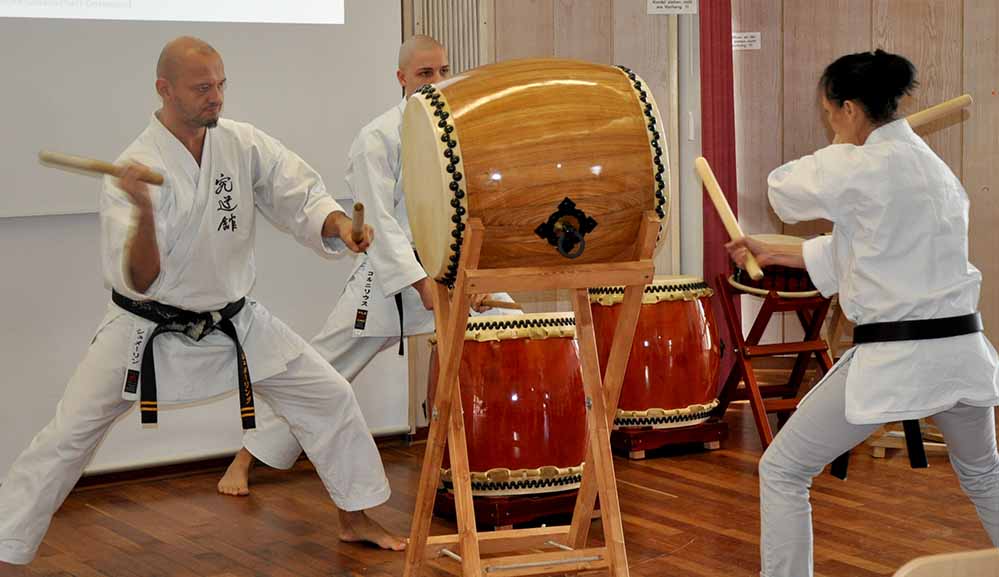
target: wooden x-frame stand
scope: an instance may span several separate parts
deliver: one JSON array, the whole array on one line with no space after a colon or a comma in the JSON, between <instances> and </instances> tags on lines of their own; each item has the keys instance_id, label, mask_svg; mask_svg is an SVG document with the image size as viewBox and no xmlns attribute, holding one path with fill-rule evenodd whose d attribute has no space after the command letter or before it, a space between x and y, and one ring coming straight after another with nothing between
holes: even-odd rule
<instances>
[{"instance_id":1,"label":"wooden x-frame stand","mask_svg":"<svg viewBox=\"0 0 999 577\"><path fill-rule=\"evenodd\" d=\"M485 228L479 219L469 219L456 282L450 295L444 286L435 282L434 304L441 366L413 520L403 576L417 577L428 560L447 572L466 577L500 575L507 577L560 574L606 568L613 577L629 576L620 510L610 444L610 432L639 315L644 287L653 281L654 269L652 258L660 222L651 211L644 216L632 260L613 263L495 269L478 269ZM536 291L556 288L571 288L587 410L587 454L571 525L533 529L506 530L479 534L476 529L458 375L468 318L470 295L502 291ZM622 313L617 324L605 375L601 376L589 298L588 287L625 285ZM445 444L449 451L453 479L458 534L429 537L429 533ZM598 494L605 546L587 547L591 519Z\"/></svg>"}]
</instances>

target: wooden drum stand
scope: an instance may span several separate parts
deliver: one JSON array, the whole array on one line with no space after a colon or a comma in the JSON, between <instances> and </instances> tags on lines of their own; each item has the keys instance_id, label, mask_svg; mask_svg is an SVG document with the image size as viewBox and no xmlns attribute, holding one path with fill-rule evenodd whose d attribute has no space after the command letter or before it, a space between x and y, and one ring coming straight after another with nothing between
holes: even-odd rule
<instances>
[{"instance_id":1,"label":"wooden drum stand","mask_svg":"<svg viewBox=\"0 0 999 577\"><path fill-rule=\"evenodd\" d=\"M485 229L480 219L469 218L466 243L461 253L457 278L451 295L442 283L435 283L434 301L441 367L405 565L404 577L416 577L427 562L454 575L470 576L500 575L507 577L571 573L606 568L613 577L629 575L610 441L610 432L641 307L643 288L653 281L654 267L652 260L660 221L654 213L648 212L643 220L633 260L611 263L492 269L478 269ZM530 529L512 529L479 534L476 527L463 417L457 378L468 320L470 295L502 291L546 290L561 288L571 289L587 410L587 455L571 525ZM622 313L618 322L605 375L600 370L588 290L590 286L625 285ZM429 533L445 445L448 449L453 478L458 534L429 537ZM587 547L589 527L598 494L605 546Z\"/></svg>"}]
</instances>

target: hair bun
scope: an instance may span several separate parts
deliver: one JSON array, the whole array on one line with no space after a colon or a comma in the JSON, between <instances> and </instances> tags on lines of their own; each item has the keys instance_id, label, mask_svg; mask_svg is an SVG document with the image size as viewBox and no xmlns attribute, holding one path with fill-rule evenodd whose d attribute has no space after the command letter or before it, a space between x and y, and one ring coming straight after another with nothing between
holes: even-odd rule
<instances>
[{"instance_id":1,"label":"hair bun","mask_svg":"<svg viewBox=\"0 0 999 577\"><path fill-rule=\"evenodd\" d=\"M819 83L826 98L840 106L848 100L855 100L862 104L868 117L877 125L894 119L899 99L904 95L910 93L917 84L915 67L906 58L878 49L872 52L863 52L845 55L837 59L826 68Z\"/></svg>"},{"instance_id":2,"label":"hair bun","mask_svg":"<svg viewBox=\"0 0 999 577\"><path fill-rule=\"evenodd\" d=\"M916 73L915 67L908 59L885 51L879 48L874 53L872 70L881 80L886 90L892 97L897 99L911 92L917 83L915 79Z\"/></svg>"}]
</instances>

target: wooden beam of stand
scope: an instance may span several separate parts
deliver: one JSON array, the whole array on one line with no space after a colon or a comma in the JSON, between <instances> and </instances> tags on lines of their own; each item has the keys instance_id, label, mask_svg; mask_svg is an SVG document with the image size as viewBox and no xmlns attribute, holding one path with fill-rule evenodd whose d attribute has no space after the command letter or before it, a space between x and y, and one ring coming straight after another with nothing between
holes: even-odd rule
<instances>
[{"instance_id":1,"label":"wooden beam of stand","mask_svg":"<svg viewBox=\"0 0 999 577\"><path fill-rule=\"evenodd\" d=\"M480 558L475 528L466 450L463 433L459 439L452 435L453 424L452 411L456 412L461 422L461 407L457 381L460 360L469 313L469 294L466 275L462 272L458 278L451 298L443 285L434 282L435 318L438 335L439 374L429 434L423 462L404 569L404 577L417 577L425 562L426 546L428 539L446 439L451 439L452 472L455 480L459 530L458 538L463 570L466 575L481 575ZM476 268L481 251L484 229L479 219L469 219L468 234L459 265L460 271ZM464 471L454 471L463 464L455 462L455 442L460 442L464 457ZM467 490L459 489L467 481ZM459 405L453 407L456 398Z\"/></svg>"},{"instance_id":2,"label":"wooden beam of stand","mask_svg":"<svg viewBox=\"0 0 999 577\"><path fill-rule=\"evenodd\" d=\"M610 444L610 426L607 420L614 418L607 414L606 395L603 387L588 289L574 289L572 296L584 391L587 404L587 439L589 448L583 474L584 481L588 475L594 477L601 504L600 510L604 535L612 577L627 577L628 571L622 523ZM581 507L577 506L573 516L570 536L578 535L583 525L589 525L592 519L578 517ZM615 339L624 338L629 335L615 335ZM584 496L579 494L577 498L577 505ZM570 543L576 550L584 548ZM631 342L630 337L627 344L630 350Z\"/></svg>"},{"instance_id":3,"label":"wooden beam of stand","mask_svg":"<svg viewBox=\"0 0 999 577\"><path fill-rule=\"evenodd\" d=\"M596 286L617 285L646 285L653 282L654 266L650 256L637 262L585 264L547 267L530 267L495 269L467 270L468 290L476 294L506 291L537 291L561 288L588 288Z\"/></svg>"},{"instance_id":4,"label":"wooden beam of stand","mask_svg":"<svg viewBox=\"0 0 999 577\"><path fill-rule=\"evenodd\" d=\"M483 569L489 574L496 574L505 577L523 577L559 573L587 571L609 567L605 548L591 548L579 550L551 552L491 558L483 562Z\"/></svg>"},{"instance_id":5,"label":"wooden beam of stand","mask_svg":"<svg viewBox=\"0 0 999 577\"><path fill-rule=\"evenodd\" d=\"M521 550L539 549L548 546L549 541L565 545L569 530L569 526L559 526L555 527L547 527L509 530L497 532L484 532L479 535L480 554L490 554ZM439 557L441 549L455 547L458 542L458 535L444 535L430 537L427 545L427 558Z\"/></svg>"},{"instance_id":6,"label":"wooden beam of stand","mask_svg":"<svg viewBox=\"0 0 999 577\"><path fill-rule=\"evenodd\" d=\"M624 377L640 312L645 285L626 286L621 311L616 326L607 365L604 370L604 385L606 397L608 427L612 427L615 419ZM578 492L569 539L569 544L577 549L585 547L587 542L597 493L596 479L587 465L584 465L584 473ZM639 260L646 258L654 252L660 223L653 213L647 213L641 228L635 256ZM587 457L587 464L593 461L588 448Z\"/></svg>"}]
</instances>

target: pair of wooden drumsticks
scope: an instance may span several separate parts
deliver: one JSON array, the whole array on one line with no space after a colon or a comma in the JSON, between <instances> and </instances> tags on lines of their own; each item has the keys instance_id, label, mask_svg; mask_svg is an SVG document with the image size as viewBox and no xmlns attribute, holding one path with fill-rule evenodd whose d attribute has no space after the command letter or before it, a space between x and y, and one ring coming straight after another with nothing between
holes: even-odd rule
<instances>
[{"instance_id":1,"label":"pair of wooden drumsticks","mask_svg":"<svg viewBox=\"0 0 999 577\"><path fill-rule=\"evenodd\" d=\"M695 161L695 169L702 180L728 234L733 241L745 236L720 187L707 160L699 156ZM39 153L42 163L80 170L92 173L119 176L125 167L97 160L45 151ZM971 95L965 94L959 97L949 100L908 116L907 121L913 129L919 127L970 105L973 101ZM352 222L352 240L356 243L363 240L364 206L360 203L355 203ZM763 277L763 272L754 256L750 254L744 268L755 281ZM155 185L162 185L164 180L163 176L149 169L145 169L140 173L139 180ZM488 307L523 310L521 306L515 303L486 299L482 304Z\"/></svg>"},{"instance_id":2,"label":"pair of wooden drumsticks","mask_svg":"<svg viewBox=\"0 0 999 577\"><path fill-rule=\"evenodd\" d=\"M711 200L716 209L731 240L741 239L745 236L720 187L707 160L699 156L695 161L695 170L703 182ZM969 94L965 94L910 115L906 119L913 129L938 119L972 104L973 100ZM763 277L763 272L754 256L750 253L745 264L745 270L753 280L758 280Z\"/></svg>"},{"instance_id":3,"label":"pair of wooden drumsticks","mask_svg":"<svg viewBox=\"0 0 999 577\"><path fill-rule=\"evenodd\" d=\"M39 158L43 164L83 171L88 173L115 176L119 176L125 171L125 166L112 164L104 161L48 151L40 151ZM354 243L360 243L364 238L364 205L358 202L354 204L352 222L351 238ZM148 168L140 168L138 179L143 182L158 186L162 185L164 181L164 176ZM502 301L487 298L481 304L488 308L497 308L519 310L523 310L519 303Z\"/></svg>"}]
</instances>

